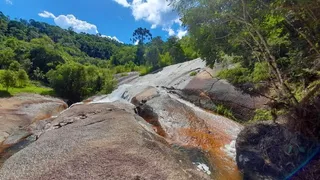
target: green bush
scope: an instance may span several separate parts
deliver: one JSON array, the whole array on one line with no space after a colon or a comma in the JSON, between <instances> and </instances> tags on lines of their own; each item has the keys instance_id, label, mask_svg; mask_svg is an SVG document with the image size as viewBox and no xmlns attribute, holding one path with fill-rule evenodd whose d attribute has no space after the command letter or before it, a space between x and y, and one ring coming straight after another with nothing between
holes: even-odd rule
<instances>
[{"instance_id":1,"label":"green bush","mask_svg":"<svg viewBox=\"0 0 320 180\"><path fill-rule=\"evenodd\" d=\"M142 76L146 75L151 72L152 68L153 67L144 66L140 66L140 71L139 69L140 75L141 76Z\"/></svg>"},{"instance_id":2,"label":"green bush","mask_svg":"<svg viewBox=\"0 0 320 180\"><path fill-rule=\"evenodd\" d=\"M14 71L9 70L5 70L2 74L1 79L1 84L6 88L7 92L9 88L12 87L16 86L17 80L16 76Z\"/></svg>"},{"instance_id":3,"label":"green bush","mask_svg":"<svg viewBox=\"0 0 320 180\"><path fill-rule=\"evenodd\" d=\"M197 74L198 73L194 71L190 73L190 76L196 76Z\"/></svg>"},{"instance_id":4,"label":"green bush","mask_svg":"<svg viewBox=\"0 0 320 180\"><path fill-rule=\"evenodd\" d=\"M253 73L253 82L258 83L262 81L265 81L269 79L270 77L269 69L268 64L267 62L257 62L259 63L255 63L255 65Z\"/></svg>"},{"instance_id":5,"label":"green bush","mask_svg":"<svg viewBox=\"0 0 320 180\"><path fill-rule=\"evenodd\" d=\"M16 71L17 83L15 84L19 87L25 87L27 86L29 82L29 78L25 70L21 69L20 70L19 69L17 73Z\"/></svg>"},{"instance_id":6,"label":"green bush","mask_svg":"<svg viewBox=\"0 0 320 180\"><path fill-rule=\"evenodd\" d=\"M123 77L128 76L128 73L121 73L121 77Z\"/></svg>"},{"instance_id":7,"label":"green bush","mask_svg":"<svg viewBox=\"0 0 320 180\"><path fill-rule=\"evenodd\" d=\"M169 52L164 53L166 54L160 54L160 67L163 67L168 66L173 64L173 59Z\"/></svg>"},{"instance_id":8,"label":"green bush","mask_svg":"<svg viewBox=\"0 0 320 180\"><path fill-rule=\"evenodd\" d=\"M69 99L71 103L78 102L91 95L93 95L99 92L109 93L113 90L115 86L115 82L111 72L103 69L101 69L95 66L86 66L76 63L66 63L68 64L59 65L56 70L50 70L47 74L48 79L50 84L59 96Z\"/></svg>"},{"instance_id":9,"label":"green bush","mask_svg":"<svg viewBox=\"0 0 320 180\"><path fill-rule=\"evenodd\" d=\"M271 111L270 110L262 109L257 109L255 112L255 117L254 115L253 121L263 121L272 120L273 118L271 114Z\"/></svg>"},{"instance_id":10,"label":"green bush","mask_svg":"<svg viewBox=\"0 0 320 180\"><path fill-rule=\"evenodd\" d=\"M236 66L235 68L230 69L226 69L219 72L218 77L225 79L227 79L230 83L235 84L239 84L249 82L251 82L251 77L250 70L246 68L240 66Z\"/></svg>"},{"instance_id":11,"label":"green bush","mask_svg":"<svg viewBox=\"0 0 320 180\"><path fill-rule=\"evenodd\" d=\"M233 114L233 112L229 109L222 105L217 105L215 109L215 111L216 113L226 117L232 119L236 121L237 120Z\"/></svg>"}]
</instances>

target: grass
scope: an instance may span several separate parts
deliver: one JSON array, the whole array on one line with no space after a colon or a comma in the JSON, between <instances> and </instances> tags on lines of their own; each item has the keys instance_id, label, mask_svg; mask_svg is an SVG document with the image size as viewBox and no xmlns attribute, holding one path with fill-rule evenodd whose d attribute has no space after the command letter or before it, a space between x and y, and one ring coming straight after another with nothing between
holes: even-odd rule
<instances>
[{"instance_id":1,"label":"grass","mask_svg":"<svg viewBox=\"0 0 320 180\"><path fill-rule=\"evenodd\" d=\"M222 105L217 105L215 111L216 113L231 119L237 121L238 121L237 119L233 114L232 110L229 109Z\"/></svg>"},{"instance_id":2,"label":"grass","mask_svg":"<svg viewBox=\"0 0 320 180\"><path fill-rule=\"evenodd\" d=\"M128 73L122 73L121 76L122 77L128 76Z\"/></svg>"},{"instance_id":3,"label":"grass","mask_svg":"<svg viewBox=\"0 0 320 180\"><path fill-rule=\"evenodd\" d=\"M196 76L197 74L198 73L194 71L190 73L190 76Z\"/></svg>"},{"instance_id":4,"label":"grass","mask_svg":"<svg viewBox=\"0 0 320 180\"><path fill-rule=\"evenodd\" d=\"M21 88L16 87L12 88L9 88L7 92L6 89L6 88L1 85L0 86L0 97L10 97L20 93L32 93L36 94L45 95L55 96L55 93L53 89L47 87L39 86L34 83L30 83L28 86Z\"/></svg>"},{"instance_id":5,"label":"grass","mask_svg":"<svg viewBox=\"0 0 320 180\"><path fill-rule=\"evenodd\" d=\"M259 109L255 110L255 115L253 119L254 122L261 121L265 121L272 120L273 118L271 114L271 111L266 109Z\"/></svg>"}]
</instances>

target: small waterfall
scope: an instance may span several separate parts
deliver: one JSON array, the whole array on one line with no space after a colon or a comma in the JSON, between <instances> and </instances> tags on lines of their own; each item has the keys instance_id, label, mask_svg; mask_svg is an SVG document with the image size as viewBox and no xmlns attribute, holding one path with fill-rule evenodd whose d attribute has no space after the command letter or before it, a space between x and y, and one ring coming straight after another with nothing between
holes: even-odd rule
<instances>
[{"instance_id":1,"label":"small waterfall","mask_svg":"<svg viewBox=\"0 0 320 180\"><path fill-rule=\"evenodd\" d=\"M132 85L128 84L125 84L121 85L115 90L110 94L105 96L101 96L94 99L93 100L91 103L103 103L114 102L120 100L124 100L122 99L129 101L131 100L131 96L128 93L128 88L132 87Z\"/></svg>"}]
</instances>

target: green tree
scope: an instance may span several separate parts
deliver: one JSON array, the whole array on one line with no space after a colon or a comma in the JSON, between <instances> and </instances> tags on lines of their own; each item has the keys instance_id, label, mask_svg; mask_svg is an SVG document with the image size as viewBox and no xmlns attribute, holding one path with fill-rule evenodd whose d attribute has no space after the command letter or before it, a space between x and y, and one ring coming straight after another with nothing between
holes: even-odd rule
<instances>
[{"instance_id":1,"label":"green tree","mask_svg":"<svg viewBox=\"0 0 320 180\"><path fill-rule=\"evenodd\" d=\"M317 27L320 27L320 22L316 20L320 15L316 9L311 7L319 7L320 2L311 0L299 1L292 0L284 1L259 1L255 0L249 1L230 1L226 0L216 1L188 0L172 0L172 4L178 10L182 17L183 22L188 28L191 38L196 40L195 45L202 58L206 60L209 65L213 65L222 60L222 55L236 56L238 61L245 70L237 68L237 72L245 73L255 78L247 78L256 82L268 79L270 88L274 90L278 101L283 102L291 107L297 107L313 98L318 92L320 85L310 86L316 80L310 77L319 77L316 72L320 70L320 64L316 57L320 55L319 47L318 43L320 39ZM299 102L296 96L293 88L302 84L306 87L304 98ZM234 76L235 79L239 78Z\"/></svg>"},{"instance_id":2,"label":"green tree","mask_svg":"<svg viewBox=\"0 0 320 180\"><path fill-rule=\"evenodd\" d=\"M136 29L133 33L133 37L132 39L133 43L139 42L138 43L138 45L136 53L136 58L135 62L137 65L141 65L145 63L144 55L145 51L144 44L146 40L150 40L152 39L152 35L148 29L139 27L141 28Z\"/></svg>"},{"instance_id":3,"label":"green tree","mask_svg":"<svg viewBox=\"0 0 320 180\"><path fill-rule=\"evenodd\" d=\"M43 81L45 77L45 74L41 71L39 67L35 67L37 68L34 70L33 69L33 74L32 75L33 79L37 80L38 81Z\"/></svg>"},{"instance_id":4,"label":"green tree","mask_svg":"<svg viewBox=\"0 0 320 180\"><path fill-rule=\"evenodd\" d=\"M164 67L170 65L172 65L173 61L173 59L170 54L169 52L164 53L166 54L161 54L160 57L160 67Z\"/></svg>"},{"instance_id":5,"label":"green tree","mask_svg":"<svg viewBox=\"0 0 320 180\"><path fill-rule=\"evenodd\" d=\"M25 70L21 69L19 70L17 71L19 72L16 72L17 85L20 87L24 87L28 85L29 81L29 78Z\"/></svg>"},{"instance_id":6,"label":"green tree","mask_svg":"<svg viewBox=\"0 0 320 180\"><path fill-rule=\"evenodd\" d=\"M82 100L84 98L89 95L87 87L87 77L85 69L85 67L79 64L74 63L70 63L68 64L64 64L57 67L57 70L51 70L47 73L47 77L51 85L59 96L69 99L70 103L78 102Z\"/></svg>"},{"instance_id":7,"label":"green tree","mask_svg":"<svg viewBox=\"0 0 320 180\"><path fill-rule=\"evenodd\" d=\"M51 86L52 86L59 96L69 99L69 102L72 103L78 102L89 96L96 94L100 91L109 93L114 88L115 82L112 75L109 71L100 69L94 66L86 66L76 63L68 63L57 66L57 70L50 70L46 75L49 81Z\"/></svg>"},{"instance_id":8,"label":"green tree","mask_svg":"<svg viewBox=\"0 0 320 180\"><path fill-rule=\"evenodd\" d=\"M166 51L170 53L171 57L173 58L173 62L174 64L179 63L186 61L186 58L183 51L179 41L177 37L171 36L173 37L169 37L168 41L166 43Z\"/></svg>"},{"instance_id":9,"label":"green tree","mask_svg":"<svg viewBox=\"0 0 320 180\"><path fill-rule=\"evenodd\" d=\"M9 67L9 66L13 61L15 55L14 51L10 48L3 48L5 49L0 49L0 68L4 69Z\"/></svg>"},{"instance_id":10,"label":"green tree","mask_svg":"<svg viewBox=\"0 0 320 180\"><path fill-rule=\"evenodd\" d=\"M159 68L160 60L160 56L158 48L154 46L152 46L152 47L148 49L145 55L145 57L147 64L152 66L154 70L158 69Z\"/></svg>"},{"instance_id":11,"label":"green tree","mask_svg":"<svg viewBox=\"0 0 320 180\"><path fill-rule=\"evenodd\" d=\"M39 69L45 73L47 73L50 69L54 69L57 65L64 63L65 61L62 56L55 51L48 48L42 47L38 47L33 49L32 49L30 53L30 57L31 61L33 64L32 70L36 70L36 68L41 68Z\"/></svg>"},{"instance_id":12,"label":"green tree","mask_svg":"<svg viewBox=\"0 0 320 180\"><path fill-rule=\"evenodd\" d=\"M138 28L134 31L132 37L133 35L132 42L134 43L138 42L140 44L144 44L146 40L150 40L148 41L152 40L152 35L148 29L139 27L140 28Z\"/></svg>"},{"instance_id":13,"label":"green tree","mask_svg":"<svg viewBox=\"0 0 320 180\"><path fill-rule=\"evenodd\" d=\"M21 67L20 63L16 61L14 61L10 64L9 69L9 70L14 71L19 71L19 70Z\"/></svg>"},{"instance_id":14,"label":"green tree","mask_svg":"<svg viewBox=\"0 0 320 180\"><path fill-rule=\"evenodd\" d=\"M8 92L9 87L14 87L16 84L16 76L14 72L10 70L5 70L3 74L2 73L1 81L4 86Z\"/></svg>"}]
</instances>

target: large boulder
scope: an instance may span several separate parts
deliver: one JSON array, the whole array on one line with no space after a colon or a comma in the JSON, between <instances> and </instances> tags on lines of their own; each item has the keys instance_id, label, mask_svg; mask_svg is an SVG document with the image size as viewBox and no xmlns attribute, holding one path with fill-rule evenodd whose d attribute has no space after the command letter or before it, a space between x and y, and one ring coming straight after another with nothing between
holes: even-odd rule
<instances>
[{"instance_id":1,"label":"large boulder","mask_svg":"<svg viewBox=\"0 0 320 180\"><path fill-rule=\"evenodd\" d=\"M154 132L151 126L140 117L134 113L134 106L129 104L119 103L115 102L111 104L96 104L76 105L64 112L51 122L46 128L46 132L41 135L38 140L14 155L5 162L0 172L0 179L7 180L24 180L30 179L34 180L57 179L61 180L66 179L93 179L100 180L110 179L114 180L121 179L130 179L134 180L143 179L170 179L174 180L187 179L209 179L207 175L197 170L186 156L178 151L172 149L165 139Z\"/></svg>"},{"instance_id":2,"label":"large boulder","mask_svg":"<svg viewBox=\"0 0 320 180\"><path fill-rule=\"evenodd\" d=\"M218 65L212 69L206 66L206 62L200 59L196 59L194 60L169 66L168 66L158 71L141 77L137 77L137 74L130 74L126 77L121 77L119 81L121 85L124 84L128 84L132 85L134 90L130 90L129 94L133 97L142 90L140 87L144 88L150 86L157 87L161 87L177 94L184 99L193 103L200 107L211 110L215 110L217 105L222 105L231 110L236 118L243 121L248 121L253 118L256 109L263 108L268 101L267 98L260 96L253 96L243 92L225 80L216 78L218 73L222 68Z\"/></svg>"},{"instance_id":3,"label":"large boulder","mask_svg":"<svg viewBox=\"0 0 320 180\"><path fill-rule=\"evenodd\" d=\"M238 120L247 121L253 118L256 109L264 107L268 100L264 97L260 96L253 96L245 93L229 83L225 80L216 78L215 75L218 71L217 69L203 68L199 72L184 88L180 89L173 90L182 97L200 107L211 110L215 110L217 105L222 105L231 110L233 114Z\"/></svg>"},{"instance_id":4,"label":"large boulder","mask_svg":"<svg viewBox=\"0 0 320 180\"><path fill-rule=\"evenodd\" d=\"M0 153L6 148L18 142L31 134L29 127L31 124L41 120L49 118L58 114L63 110L67 108L66 103L59 99L33 94L22 94L9 98L1 98L0 101Z\"/></svg>"},{"instance_id":5,"label":"large boulder","mask_svg":"<svg viewBox=\"0 0 320 180\"><path fill-rule=\"evenodd\" d=\"M197 107L192 104L181 99L175 95L153 88L146 88L146 89L132 98L132 100L135 104L137 113L153 126L156 132L160 135L166 138L170 142L185 147L192 148L195 150L206 152L205 154L208 161L202 161L200 157L193 160L196 163L206 164L209 166L206 172L212 175L213 178L218 179L239 179L240 175L236 167L236 164L233 158L235 158L235 150L234 143L236 138L242 127L241 125L231 120L224 117L207 112Z\"/></svg>"},{"instance_id":6,"label":"large boulder","mask_svg":"<svg viewBox=\"0 0 320 180\"><path fill-rule=\"evenodd\" d=\"M289 131L285 126L277 124L267 123L261 123L252 125L246 127L239 135L236 142L237 162L239 168L244 174L244 178L249 180L262 179L290 179L292 175L298 172L299 168L305 166L309 159L313 157L318 150L318 145L314 142L313 142L299 134Z\"/></svg>"}]
</instances>

